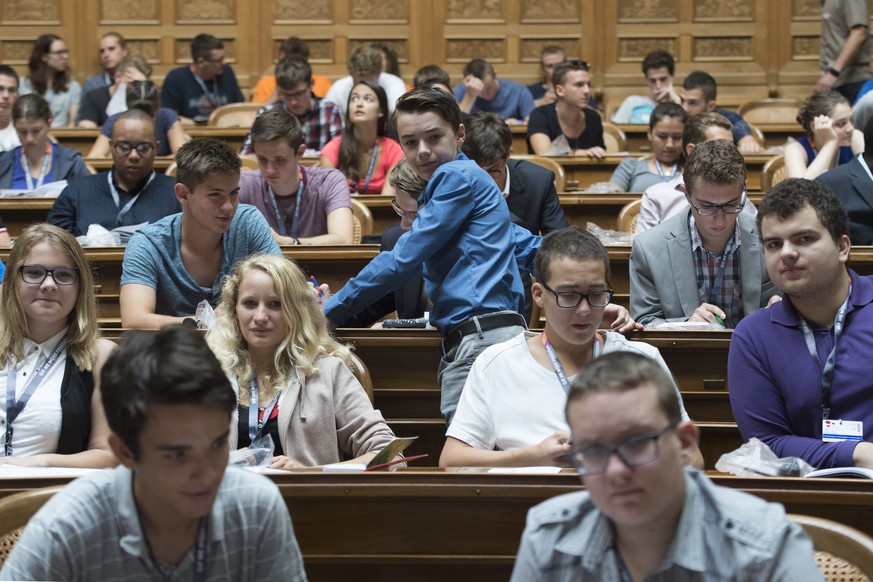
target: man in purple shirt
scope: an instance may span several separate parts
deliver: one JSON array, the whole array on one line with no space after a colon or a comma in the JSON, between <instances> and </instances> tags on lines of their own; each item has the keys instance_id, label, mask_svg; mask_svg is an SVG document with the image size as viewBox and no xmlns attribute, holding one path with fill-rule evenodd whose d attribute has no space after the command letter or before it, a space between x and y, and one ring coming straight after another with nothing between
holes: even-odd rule
<instances>
[{"instance_id":1,"label":"man in purple shirt","mask_svg":"<svg viewBox=\"0 0 873 582\"><path fill-rule=\"evenodd\" d=\"M851 247L847 214L834 193L823 185L805 179L790 179L777 184L763 199L757 218L770 279L784 294L784 300L743 319L734 332L729 353L728 371L731 405L744 441L757 436L780 457L796 456L819 468L853 466L873 468L873 377L869 365L873 340L873 277L860 277L847 267Z\"/></svg>"}]
</instances>

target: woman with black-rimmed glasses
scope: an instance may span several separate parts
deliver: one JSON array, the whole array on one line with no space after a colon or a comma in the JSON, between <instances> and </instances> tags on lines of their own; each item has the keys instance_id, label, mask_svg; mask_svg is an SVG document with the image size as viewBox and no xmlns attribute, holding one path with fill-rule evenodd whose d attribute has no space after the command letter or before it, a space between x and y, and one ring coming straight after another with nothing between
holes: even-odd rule
<instances>
[{"instance_id":1,"label":"woman with black-rimmed glasses","mask_svg":"<svg viewBox=\"0 0 873 582\"><path fill-rule=\"evenodd\" d=\"M109 430L100 399L99 372L115 344L99 337L93 276L83 251L72 235L60 228L38 223L24 230L11 251L2 292L2 318L0 322L0 389L5 395L5 405L0 409L0 463L25 466L108 467L117 463L108 446Z\"/></svg>"}]
</instances>

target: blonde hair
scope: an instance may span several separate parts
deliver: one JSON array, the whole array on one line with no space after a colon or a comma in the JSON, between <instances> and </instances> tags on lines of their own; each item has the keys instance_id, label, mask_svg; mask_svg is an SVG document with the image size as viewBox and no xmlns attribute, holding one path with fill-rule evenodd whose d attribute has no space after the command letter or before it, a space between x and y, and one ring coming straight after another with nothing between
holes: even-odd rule
<instances>
[{"instance_id":1,"label":"blonde hair","mask_svg":"<svg viewBox=\"0 0 873 582\"><path fill-rule=\"evenodd\" d=\"M280 256L268 254L254 254L238 263L232 274L225 280L222 290L222 303L225 307L224 313L207 333L207 340L223 366L232 376L240 387L246 385L255 372L247 347L247 343L242 334L236 309L239 298L239 287L248 271L257 270L264 272L271 278L276 292L280 299L283 318L288 328L288 335L275 350L272 369L267 372L272 382L280 391L287 386L290 373L296 366L307 378L317 371L316 360L323 355L331 355L340 358L350 370L354 370L350 349L333 338L328 331L327 321L316 301L312 287L298 266L291 260ZM240 399L245 400L246 390L240 390Z\"/></svg>"},{"instance_id":2,"label":"blonde hair","mask_svg":"<svg viewBox=\"0 0 873 582\"><path fill-rule=\"evenodd\" d=\"M58 227L46 224L36 224L26 228L18 238L10 253L2 295L2 317L0 323L0 364L5 367L13 357L20 361L26 357L23 347L23 340L29 336L27 320L19 295L20 269L35 246L44 242L67 256L79 270L77 297L74 307L68 317L67 340L67 351L79 370L92 370L97 358L97 341L100 336L97 323L96 299L94 291L94 278L88 261L82 248L70 233Z\"/></svg>"}]
</instances>

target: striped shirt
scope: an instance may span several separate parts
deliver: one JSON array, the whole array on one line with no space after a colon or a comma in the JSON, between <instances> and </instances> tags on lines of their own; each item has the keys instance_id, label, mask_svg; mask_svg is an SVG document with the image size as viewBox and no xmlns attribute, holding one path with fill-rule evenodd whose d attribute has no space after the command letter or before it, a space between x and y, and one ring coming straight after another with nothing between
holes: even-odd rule
<instances>
[{"instance_id":1,"label":"striped shirt","mask_svg":"<svg viewBox=\"0 0 873 582\"><path fill-rule=\"evenodd\" d=\"M312 105L311 110L297 117L302 126L304 142L309 150L320 151L328 142L341 133L343 126L342 119L338 109L333 103L312 95ZM285 103L281 98L279 100L258 110L257 117L268 111L279 109L287 110ZM254 155L254 151L250 132L242 146L241 155Z\"/></svg>"},{"instance_id":2,"label":"striped shirt","mask_svg":"<svg viewBox=\"0 0 873 582\"><path fill-rule=\"evenodd\" d=\"M727 314L724 323L726 328L733 329L743 316L742 287L740 268L740 254L741 238L739 224L735 224L734 232L721 255L714 253L706 249L697 229L693 213L689 213L689 230L691 234L692 254L695 266L699 302L717 305ZM718 275L722 268L723 263L724 274L720 284Z\"/></svg>"}]
</instances>

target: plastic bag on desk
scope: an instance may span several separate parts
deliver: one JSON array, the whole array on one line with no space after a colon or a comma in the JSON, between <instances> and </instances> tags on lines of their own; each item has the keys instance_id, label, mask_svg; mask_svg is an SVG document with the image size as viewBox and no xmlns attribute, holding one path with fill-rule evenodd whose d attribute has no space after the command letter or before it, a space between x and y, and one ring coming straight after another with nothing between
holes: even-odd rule
<instances>
[{"instance_id":1,"label":"plastic bag on desk","mask_svg":"<svg viewBox=\"0 0 873 582\"><path fill-rule=\"evenodd\" d=\"M633 239L633 233L607 229L605 229L594 223L588 221L587 226L587 231L597 237L605 246L614 245L620 245L631 246Z\"/></svg>"},{"instance_id":2,"label":"plastic bag on desk","mask_svg":"<svg viewBox=\"0 0 873 582\"><path fill-rule=\"evenodd\" d=\"M780 477L791 476L802 477L815 469L800 458L794 457L778 458L768 446L757 438L752 438L738 449L722 455L715 466L718 471L729 473L739 476L776 476Z\"/></svg>"},{"instance_id":3,"label":"plastic bag on desk","mask_svg":"<svg viewBox=\"0 0 873 582\"><path fill-rule=\"evenodd\" d=\"M272 438L268 435L261 435L256 437L248 447L236 450L230 452L229 461L229 466L252 469L267 469L271 466L275 448Z\"/></svg>"},{"instance_id":4,"label":"plastic bag on desk","mask_svg":"<svg viewBox=\"0 0 873 582\"><path fill-rule=\"evenodd\" d=\"M563 134L552 140L552 141L548 150L542 155L549 156L564 156L573 154L573 150L570 146L566 138Z\"/></svg>"},{"instance_id":5,"label":"plastic bag on desk","mask_svg":"<svg viewBox=\"0 0 873 582\"><path fill-rule=\"evenodd\" d=\"M587 193L598 194L621 193L625 192L621 187L614 183L608 181L604 182L597 182L593 183L581 191Z\"/></svg>"},{"instance_id":6,"label":"plastic bag on desk","mask_svg":"<svg viewBox=\"0 0 873 582\"><path fill-rule=\"evenodd\" d=\"M216 316L212 307L207 300L202 300L197 306L195 314L195 319L200 329L210 329L214 324L216 320Z\"/></svg>"},{"instance_id":7,"label":"plastic bag on desk","mask_svg":"<svg viewBox=\"0 0 873 582\"><path fill-rule=\"evenodd\" d=\"M86 235L82 235L75 238L82 247L90 246L121 246L121 239L119 234L108 230L104 227L98 224L91 224L88 228Z\"/></svg>"}]
</instances>

